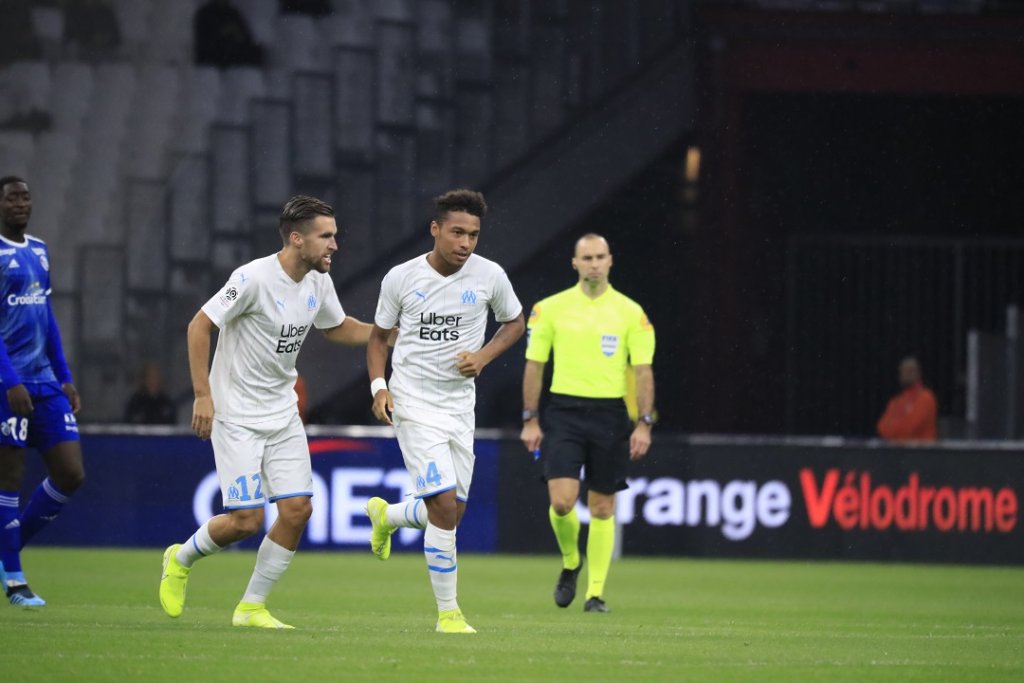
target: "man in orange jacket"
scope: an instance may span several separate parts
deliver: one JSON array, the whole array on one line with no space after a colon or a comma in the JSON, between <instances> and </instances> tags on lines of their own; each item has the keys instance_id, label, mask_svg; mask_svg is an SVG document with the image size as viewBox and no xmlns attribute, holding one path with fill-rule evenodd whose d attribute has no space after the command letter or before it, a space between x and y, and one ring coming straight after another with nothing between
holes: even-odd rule
<instances>
[{"instance_id":1,"label":"man in orange jacket","mask_svg":"<svg viewBox=\"0 0 1024 683\"><path fill-rule=\"evenodd\" d=\"M915 357L910 356L902 360L899 367L899 382L904 389L889 401L886 410L879 419L877 425L878 434L884 439L901 442L934 442L937 437L937 403L934 393L923 384L920 364Z\"/></svg>"}]
</instances>

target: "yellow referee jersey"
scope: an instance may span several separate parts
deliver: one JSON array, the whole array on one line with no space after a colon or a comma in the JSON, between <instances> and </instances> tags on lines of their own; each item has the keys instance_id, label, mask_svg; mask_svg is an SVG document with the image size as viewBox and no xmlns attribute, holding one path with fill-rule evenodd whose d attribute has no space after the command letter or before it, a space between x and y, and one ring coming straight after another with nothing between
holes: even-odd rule
<instances>
[{"instance_id":1,"label":"yellow referee jersey","mask_svg":"<svg viewBox=\"0 0 1024 683\"><path fill-rule=\"evenodd\" d=\"M580 284L573 287L544 299L533 306L528 323L528 340L526 354L528 360L547 363L554 348L554 369L551 389L553 393L586 398L623 398L627 391L626 369L631 365L652 364L655 346L654 329L640 305L610 287L594 300L586 296Z\"/></svg>"}]
</instances>

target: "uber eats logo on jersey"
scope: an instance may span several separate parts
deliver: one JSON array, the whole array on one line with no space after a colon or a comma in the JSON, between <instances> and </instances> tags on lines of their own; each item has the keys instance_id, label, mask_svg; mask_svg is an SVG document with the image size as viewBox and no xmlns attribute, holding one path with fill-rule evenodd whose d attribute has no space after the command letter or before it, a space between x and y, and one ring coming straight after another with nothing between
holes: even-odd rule
<instances>
[{"instance_id":1,"label":"uber eats logo on jersey","mask_svg":"<svg viewBox=\"0 0 1024 683\"><path fill-rule=\"evenodd\" d=\"M419 338L423 340L440 341L453 341L459 339L460 333L457 328L464 316L458 315L443 315L431 312L431 313L420 313L420 321Z\"/></svg>"},{"instance_id":2,"label":"uber eats logo on jersey","mask_svg":"<svg viewBox=\"0 0 1024 683\"><path fill-rule=\"evenodd\" d=\"M297 352L301 346L303 337L308 329L310 325L304 325L298 326L290 324L281 324L280 335L276 349L276 353L288 353Z\"/></svg>"}]
</instances>

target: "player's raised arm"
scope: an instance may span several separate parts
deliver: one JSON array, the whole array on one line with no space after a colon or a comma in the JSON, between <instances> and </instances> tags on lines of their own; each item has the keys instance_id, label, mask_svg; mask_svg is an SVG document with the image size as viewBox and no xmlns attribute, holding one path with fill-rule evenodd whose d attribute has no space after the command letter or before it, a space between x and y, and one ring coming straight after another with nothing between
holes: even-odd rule
<instances>
[{"instance_id":1,"label":"player's raised arm","mask_svg":"<svg viewBox=\"0 0 1024 683\"><path fill-rule=\"evenodd\" d=\"M192 384L195 397L193 410L192 423L193 432L201 439L208 439L211 433L214 411L209 378L209 362L212 331L215 323L200 309L194 317L188 327L187 335L189 364Z\"/></svg>"},{"instance_id":2,"label":"player's raised arm","mask_svg":"<svg viewBox=\"0 0 1024 683\"><path fill-rule=\"evenodd\" d=\"M389 342L393 345L394 330L373 325L367 345L367 365L373 397L373 413L378 420L387 424L392 424L391 415L394 409L393 400L384 380L389 347Z\"/></svg>"}]
</instances>

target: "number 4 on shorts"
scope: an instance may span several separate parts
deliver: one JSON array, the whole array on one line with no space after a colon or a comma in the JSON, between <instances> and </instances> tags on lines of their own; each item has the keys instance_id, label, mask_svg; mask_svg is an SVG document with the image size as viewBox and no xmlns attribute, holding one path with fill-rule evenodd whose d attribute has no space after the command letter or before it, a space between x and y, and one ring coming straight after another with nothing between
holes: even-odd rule
<instances>
[{"instance_id":1,"label":"number 4 on shorts","mask_svg":"<svg viewBox=\"0 0 1024 683\"><path fill-rule=\"evenodd\" d=\"M435 462L431 461L428 465L425 478L427 483L433 486L437 486L441 483L442 479Z\"/></svg>"}]
</instances>

